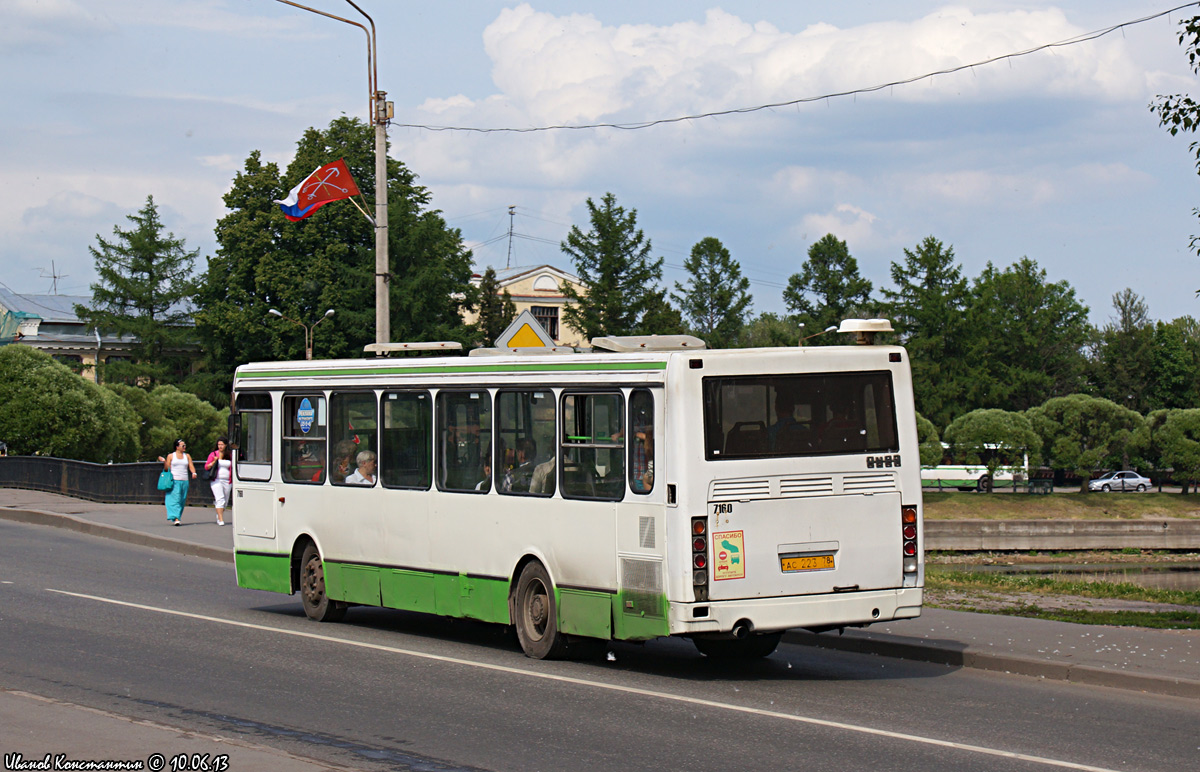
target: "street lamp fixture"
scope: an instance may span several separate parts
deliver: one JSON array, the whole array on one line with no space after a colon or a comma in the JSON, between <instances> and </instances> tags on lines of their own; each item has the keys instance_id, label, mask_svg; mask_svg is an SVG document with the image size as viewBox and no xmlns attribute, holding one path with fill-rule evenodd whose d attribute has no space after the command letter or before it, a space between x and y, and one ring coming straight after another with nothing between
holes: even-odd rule
<instances>
[{"instance_id":1,"label":"street lamp fixture","mask_svg":"<svg viewBox=\"0 0 1200 772\"><path fill-rule=\"evenodd\" d=\"M375 282L376 304L376 343L390 343L390 316L388 239L386 127L394 112L393 103L386 100L386 92L378 89L376 37L374 21L352 0L345 1L368 21L370 29L360 23L303 5L292 0L276 0L281 3L355 26L363 30L367 34L368 52L369 123L375 127L375 157L376 211L374 220L376 257Z\"/></svg>"},{"instance_id":2,"label":"street lamp fixture","mask_svg":"<svg viewBox=\"0 0 1200 772\"><path fill-rule=\"evenodd\" d=\"M278 309L271 308L268 312L269 314L291 322L303 328L305 332L305 346L306 360L312 360L313 356L313 331L317 325L324 321L335 313L334 309L327 310L323 316L315 322L310 325L306 325L281 313Z\"/></svg>"}]
</instances>

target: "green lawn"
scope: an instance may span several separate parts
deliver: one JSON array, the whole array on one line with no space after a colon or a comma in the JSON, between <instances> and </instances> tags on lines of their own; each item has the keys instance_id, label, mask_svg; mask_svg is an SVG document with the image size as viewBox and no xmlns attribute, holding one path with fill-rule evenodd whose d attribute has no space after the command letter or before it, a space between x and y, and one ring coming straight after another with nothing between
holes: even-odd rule
<instances>
[{"instance_id":1,"label":"green lawn","mask_svg":"<svg viewBox=\"0 0 1200 772\"><path fill-rule=\"evenodd\" d=\"M927 492L923 493L924 517L928 520L1003 519L1072 519L1085 520L1167 518L1200 518L1200 495L1182 495L1178 493L1056 493L1049 495L1034 495L1006 491L988 494L971 492Z\"/></svg>"}]
</instances>

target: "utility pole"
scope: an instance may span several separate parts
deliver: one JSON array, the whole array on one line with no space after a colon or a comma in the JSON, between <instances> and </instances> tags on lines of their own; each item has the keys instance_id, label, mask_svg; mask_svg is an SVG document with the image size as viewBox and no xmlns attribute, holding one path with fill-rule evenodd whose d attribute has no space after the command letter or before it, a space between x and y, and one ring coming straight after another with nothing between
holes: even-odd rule
<instances>
[{"instance_id":1,"label":"utility pole","mask_svg":"<svg viewBox=\"0 0 1200 772\"><path fill-rule=\"evenodd\" d=\"M513 238L513 220L515 213L515 205L510 205L509 208L510 222L510 226L508 234L508 254L506 262L506 268L511 267L512 240Z\"/></svg>"},{"instance_id":2,"label":"utility pole","mask_svg":"<svg viewBox=\"0 0 1200 772\"><path fill-rule=\"evenodd\" d=\"M390 316L387 193L387 122L394 116L394 104L386 100L386 92L378 89L376 36L373 20L352 0L345 1L368 20L370 29L359 23L288 0L276 1L358 27L366 33L368 41L369 121L375 130L375 156L376 212L374 220L376 260L375 274L376 312L376 343L390 343Z\"/></svg>"}]
</instances>

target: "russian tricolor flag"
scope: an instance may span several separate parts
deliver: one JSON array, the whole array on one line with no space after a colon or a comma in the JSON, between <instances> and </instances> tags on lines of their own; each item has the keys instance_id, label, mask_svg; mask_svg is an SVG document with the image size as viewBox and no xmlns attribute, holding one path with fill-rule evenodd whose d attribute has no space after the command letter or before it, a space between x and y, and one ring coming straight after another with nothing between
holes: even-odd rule
<instances>
[{"instance_id":1,"label":"russian tricolor flag","mask_svg":"<svg viewBox=\"0 0 1200 772\"><path fill-rule=\"evenodd\" d=\"M293 188L284 200L275 200L288 220L295 222L305 218L327 203L351 197L360 193L343 159L339 160L318 168Z\"/></svg>"}]
</instances>

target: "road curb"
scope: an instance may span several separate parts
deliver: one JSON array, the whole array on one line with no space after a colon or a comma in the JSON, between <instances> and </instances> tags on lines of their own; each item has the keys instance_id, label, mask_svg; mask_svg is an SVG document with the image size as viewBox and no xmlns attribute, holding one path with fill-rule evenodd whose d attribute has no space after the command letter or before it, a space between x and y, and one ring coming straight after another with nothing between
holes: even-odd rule
<instances>
[{"instance_id":1,"label":"road curb","mask_svg":"<svg viewBox=\"0 0 1200 772\"><path fill-rule=\"evenodd\" d=\"M148 534L112 525L96 523L69 515L39 510L0 507L0 519L23 523L56 527L110 539L138 546L145 546L170 551L178 554L234 563L234 555L232 550Z\"/></svg>"},{"instance_id":2,"label":"road curb","mask_svg":"<svg viewBox=\"0 0 1200 772\"><path fill-rule=\"evenodd\" d=\"M1200 699L1200 681L1172 678L1015 656L983 653L944 645L880 639L850 632L844 635L818 634L802 631L790 631L783 636L785 642L840 651L871 654L943 665L1008 673L1093 686L1100 686L1191 699Z\"/></svg>"},{"instance_id":3,"label":"road curb","mask_svg":"<svg viewBox=\"0 0 1200 772\"><path fill-rule=\"evenodd\" d=\"M1093 686L1100 686L1191 699L1200 699L1200 681L1165 677L1007 655L975 652L960 644L924 642L881 637L851 629L845 635L817 634L794 629L784 635L785 642L853 653L863 653L950 666L1008 673ZM145 533L117 526L97 523L66 514L33 509L0 507L0 519L21 523L56 527L138 546L146 546L178 554L234 563L234 552L230 549L198 544Z\"/></svg>"}]
</instances>

